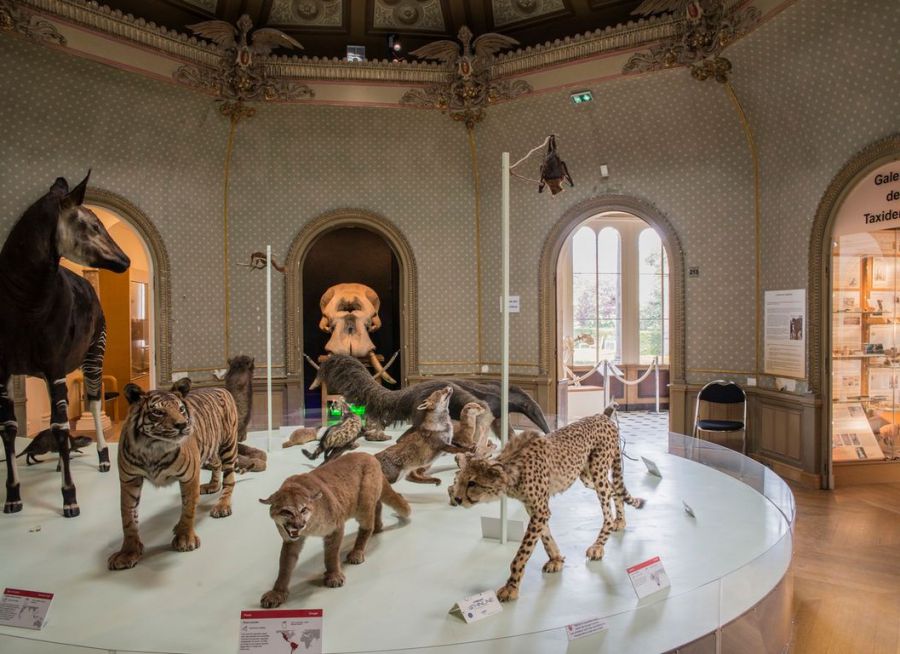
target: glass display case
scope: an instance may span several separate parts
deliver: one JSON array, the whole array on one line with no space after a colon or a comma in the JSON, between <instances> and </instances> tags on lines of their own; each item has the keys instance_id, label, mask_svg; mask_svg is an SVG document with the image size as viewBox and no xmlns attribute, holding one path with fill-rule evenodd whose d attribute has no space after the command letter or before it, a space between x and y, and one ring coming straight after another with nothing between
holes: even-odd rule
<instances>
[{"instance_id":1,"label":"glass display case","mask_svg":"<svg viewBox=\"0 0 900 654\"><path fill-rule=\"evenodd\" d=\"M832 264L832 456L834 462L877 462L900 459L900 449L897 436L900 429L900 337L897 330L900 319L900 276L897 269L900 256L900 235L895 228L881 231L845 234L834 238Z\"/></svg>"}]
</instances>

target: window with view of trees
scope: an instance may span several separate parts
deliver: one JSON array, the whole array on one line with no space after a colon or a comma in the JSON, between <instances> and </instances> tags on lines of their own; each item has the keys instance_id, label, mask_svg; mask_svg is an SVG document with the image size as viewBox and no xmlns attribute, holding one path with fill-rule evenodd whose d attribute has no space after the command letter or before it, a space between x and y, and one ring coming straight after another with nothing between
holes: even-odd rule
<instances>
[{"instance_id":1,"label":"window with view of trees","mask_svg":"<svg viewBox=\"0 0 900 654\"><path fill-rule=\"evenodd\" d=\"M617 230L607 227L597 232L586 225L576 232L572 240L573 266L573 317L574 337L579 338L575 353L574 364L593 364L601 359L620 358L619 348L621 315L619 303L620 293L619 234Z\"/></svg>"},{"instance_id":2,"label":"window with view of trees","mask_svg":"<svg viewBox=\"0 0 900 654\"><path fill-rule=\"evenodd\" d=\"M667 261L664 247L657 233L652 229L646 228L640 234L638 243L640 320L639 333L640 363L650 363L654 357L659 357L660 363L668 363L668 336L669 330L668 307L669 302L668 293L669 282Z\"/></svg>"},{"instance_id":3,"label":"window with view of trees","mask_svg":"<svg viewBox=\"0 0 900 654\"><path fill-rule=\"evenodd\" d=\"M668 363L669 313L669 278L667 257L659 235L637 218L604 219L600 217L590 220L577 229L571 237L571 275L572 289L571 336L574 340L572 351L573 365L594 365L604 359L625 363L650 363L655 356L664 364Z\"/></svg>"}]
</instances>

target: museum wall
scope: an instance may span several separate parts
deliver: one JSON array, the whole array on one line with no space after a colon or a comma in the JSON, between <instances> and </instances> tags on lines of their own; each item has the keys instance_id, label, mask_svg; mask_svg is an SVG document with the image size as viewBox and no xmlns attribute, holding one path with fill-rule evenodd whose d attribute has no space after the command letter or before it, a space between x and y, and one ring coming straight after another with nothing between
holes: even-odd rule
<instances>
[{"instance_id":1,"label":"museum wall","mask_svg":"<svg viewBox=\"0 0 900 654\"><path fill-rule=\"evenodd\" d=\"M349 208L374 213L394 225L405 236L414 254L418 274L418 317L419 361L422 372L473 371L475 363L475 271L473 201L466 129L436 112L413 109L274 105L261 107L256 117L239 125L235 140L230 199L232 282L232 352L242 348L256 354L258 364L265 353L265 279L262 272L236 266L249 260L249 255L271 243L275 260L283 264L295 235L309 222L325 213ZM276 273L273 279L273 364L284 365L284 278ZM472 362L461 366L441 362ZM305 310L319 311L318 303Z\"/></svg>"},{"instance_id":2,"label":"museum wall","mask_svg":"<svg viewBox=\"0 0 900 654\"><path fill-rule=\"evenodd\" d=\"M0 192L0 238L4 238L26 207L46 192L57 176L65 176L73 187L92 167L91 186L119 194L141 209L158 228L171 261L172 355L175 370L221 366L222 356L221 179L227 127L207 97L4 35L0 39L0 86L4 95L0 107L0 170L4 171Z\"/></svg>"},{"instance_id":3,"label":"museum wall","mask_svg":"<svg viewBox=\"0 0 900 654\"><path fill-rule=\"evenodd\" d=\"M305 224L326 212L346 208L372 212L396 226L410 243L418 268L419 361L422 372L472 372L475 364L475 274L473 204L469 150L464 128L438 113L421 110L282 105L267 105L237 127L233 143L229 198L230 354L245 352L265 361L265 274L239 265L271 243L275 260L283 264L291 242ZM172 303L172 371L203 379L225 363L222 176L230 122L218 114L212 98L7 36L0 38L0 88L17 90L1 102L0 170L5 171L0 196L0 237L4 237L24 209L47 190L57 175L65 175L73 187L92 166L91 186L118 193L144 212L159 230L171 263ZM284 280L277 272L273 281L273 364L284 366Z\"/></svg>"},{"instance_id":4,"label":"museum wall","mask_svg":"<svg viewBox=\"0 0 900 654\"><path fill-rule=\"evenodd\" d=\"M745 108L759 148L762 220L762 290L807 288L809 272L808 254L815 211L832 178L865 146L900 130L900 58L897 53L897 26L900 21L900 3L877 0L799 0L728 51L734 63L733 85Z\"/></svg>"},{"instance_id":5,"label":"museum wall","mask_svg":"<svg viewBox=\"0 0 900 654\"><path fill-rule=\"evenodd\" d=\"M513 163L552 132L558 135L560 152L574 178L576 186L553 198L547 190L539 195L535 184L511 180L511 293L521 295L521 314L511 316L511 359L514 373L536 373L539 354L538 303L538 265L544 241L554 224L576 203L606 194L622 194L651 203L665 216L681 240L685 267L700 267L700 277L685 280L686 310L686 366L689 376L717 376L719 371L752 371L754 367L754 252L753 173L745 138L730 101L720 84L694 81L687 70L681 69L593 84L594 101L577 107L570 103L569 88L494 107L479 130L479 150L484 192L485 360L500 361L500 244L499 171L502 151L509 150ZM535 156L518 171L527 177L538 178L541 156ZM600 177L600 164L609 166L609 180Z\"/></svg>"}]
</instances>

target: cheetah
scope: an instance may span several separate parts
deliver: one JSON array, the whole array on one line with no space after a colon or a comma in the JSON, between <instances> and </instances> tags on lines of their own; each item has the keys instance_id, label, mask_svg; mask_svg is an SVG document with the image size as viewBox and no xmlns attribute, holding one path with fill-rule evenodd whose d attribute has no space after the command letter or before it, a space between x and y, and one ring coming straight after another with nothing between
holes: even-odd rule
<instances>
[{"instance_id":1,"label":"cheetah","mask_svg":"<svg viewBox=\"0 0 900 654\"><path fill-rule=\"evenodd\" d=\"M467 454L459 458L461 466L449 491L451 505L469 507L480 502L498 499L503 494L522 502L530 517L526 533L510 566L511 573L505 585L496 592L500 601L515 600L518 596L520 580L538 539L542 541L549 558L543 567L543 572L552 573L562 571L564 559L549 530L549 497L567 490L578 477L588 487L596 490L602 509L604 520L600 533L585 554L591 560L600 560L604 553L604 546L611 532L625 528L624 503L640 509L645 500L630 496L624 485L620 452L618 427L610 418L614 408L608 407L604 413L584 418L544 437L533 431L514 436L496 458L490 459ZM611 501L615 502L616 516L613 520Z\"/></svg>"}]
</instances>

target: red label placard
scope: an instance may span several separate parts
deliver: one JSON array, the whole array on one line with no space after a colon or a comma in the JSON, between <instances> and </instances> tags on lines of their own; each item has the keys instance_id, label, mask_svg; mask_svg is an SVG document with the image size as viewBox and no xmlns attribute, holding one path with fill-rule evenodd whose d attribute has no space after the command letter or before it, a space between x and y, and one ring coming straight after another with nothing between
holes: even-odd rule
<instances>
[{"instance_id":1,"label":"red label placard","mask_svg":"<svg viewBox=\"0 0 900 654\"><path fill-rule=\"evenodd\" d=\"M5 588L4 594L13 596L17 596L35 598L39 599L52 600L54 595L51 593L47 593L11 588Z\"/></svg>"},{"instance_id":2,"label":"red label placard","mask_svg":"<svg viewBox=\"0 0 900 654\"><path fill-rule=\"evenodd\" d=\"M323 617L323 609L314 609L312 610L255 610L241 611L241 619L273 619L296 618L302 618Z\"/></svg>"},{"instance_id":3,"label":"red label placard","mask_svg":"<svg viewBox=\"0 0 900 654\"><path fill-rule=\"evenodd\" d=\"M635 565L627 569L627 573L630 574L644 568L659 562L661 558L657 556L644 562Z\"/></svg>"}]
</instances>

